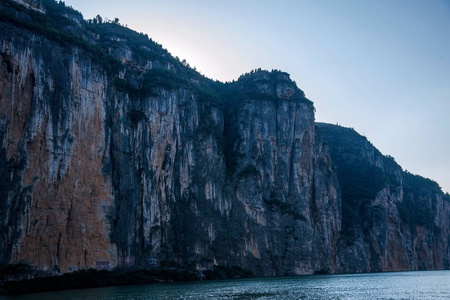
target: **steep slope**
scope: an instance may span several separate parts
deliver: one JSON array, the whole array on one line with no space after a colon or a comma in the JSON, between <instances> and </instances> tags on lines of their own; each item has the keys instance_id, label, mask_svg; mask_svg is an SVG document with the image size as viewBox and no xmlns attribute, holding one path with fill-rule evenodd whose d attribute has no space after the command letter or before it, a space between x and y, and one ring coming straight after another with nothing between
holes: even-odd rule
<instances>
[{"instance_id":1,"label":"steep slope","mask_svg":"<svg viewBox=\"0 0 450 300\"><path fill-rule=\"evenodd\" d=\"M332 159L339 181L342 192L342 229L339 246L339 268L341 272L355 272L407 270L448 269L450 265L449 244L450 204L450 196L443 193L437 183L425 178L405 172L391 157L384 156L366 139L351 129L333 125L320 123L318 125L325 141L329 146Z\"/></svg>"},{"instance_id":2,"label":"steep slope","mask_svg":"<svg viewBox=\"0 0 450 300\"><path fill-rule=\"evenodd\" d=\"M353 132L347 136L345 129L324 124L314 125L314 106L284 71L252 71L235 82L226 84L209 80L175 58L145 35L134 32L117 24L85 21L78 12L52 0L5 1L0 2L0 239L0 265L25 262L40 270L58 273L90 268L107 269L126 267L150 268L160 266L203 270L218 266L237 267L263 276L388 270L448 268L449 254L448 238L449 226L448 199L434 183L406 173L390 159L384 157L363 138Z\"/></svg>"},{"instance_id":3,"label":"steep slope","mask_svg":"<svg viewBox=\"0 0 450 300\"><path fill-rule=\"evenodd\" d=\"M339 200L333 176L321 175L322 171L332 175L328 156L315 141L313 106L285 73L261 71L247 75L228 87L208 80L171 57L168 53L145 37L115 24L86 24L75 12L61 4L45 1L37 5L41 10L37 12L6 0L1 6L8 19L1 28L2 46L0 101L2 107L0 136L2 140L1 169L3 178L1 227L0 232L5 246L1 251L2 264L23 261L43 269L65 272L85 268L108 268L127 266L149 267L167 265L204 269L219 265L229 267L238 266L259 275L276 275L310 273L319 270L336 271L335 252L339 226ZM63 25L57 35L51 34L59 24ZM45 20L47 26L43 28L35 20Z\"/></svg>"}]
</instances>

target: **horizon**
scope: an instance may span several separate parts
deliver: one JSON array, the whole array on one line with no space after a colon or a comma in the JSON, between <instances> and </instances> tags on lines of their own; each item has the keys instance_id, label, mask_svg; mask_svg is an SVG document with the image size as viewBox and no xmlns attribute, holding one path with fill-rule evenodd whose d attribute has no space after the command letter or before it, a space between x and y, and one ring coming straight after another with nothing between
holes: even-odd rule
<instances>
[{"instance_id":1,"label":"horizon","mask_svg":"<svg viewBox=\"0 0 450 300\"><path fill-rule=\"evenodd\" d=\"M366 3L349 0L341 2L285 1L281 4L251 1L244 4L234 0L226 3L210 3L199 0L187 3L177 0L160 3L150 3L140 0L133 0L126 3L114 1L67 0L66 4L81 12L86 20L98 15L111 20L119 18L120 24L138 32L145 33L174 56L184 59L206 77L224 82L235 80L241 75L255 69L277 69L290 74L291 78L314 104L316 111L316 122L325 122L355 129L385 155L392 156L404 170L436 181L446 193L450 192L449 155L450 139L446 138L450 128L450 121L447 116L450 106L450 3L440 0L425 3L421 1L381 1Z\"/></svg>"}]
</instances>

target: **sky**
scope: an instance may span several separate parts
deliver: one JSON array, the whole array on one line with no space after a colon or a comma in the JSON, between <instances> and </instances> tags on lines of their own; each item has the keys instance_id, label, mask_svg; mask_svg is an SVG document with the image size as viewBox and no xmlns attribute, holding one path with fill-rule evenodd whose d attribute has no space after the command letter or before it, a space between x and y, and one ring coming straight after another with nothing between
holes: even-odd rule
<instances>
[{"instance_id":1,"label":"sky","mask_svg":"<svg viewBox=\"0 0 450 300\"><path fill-rule=\"evenodd\" d=\"M109 19L120 18L120 23L136 31L145 33L175 56L185 60L207 77L229 82L254 69L277 69L287 72L316 107L316 121L351 127L369 139L383 154L392 156L405 170L437 181L444 191L450 191L450 0L249 0L208 1L204 0L126 0L65 0L66 4L81 12L87 20L99 14Z\"/></svg>"}]
</instances>

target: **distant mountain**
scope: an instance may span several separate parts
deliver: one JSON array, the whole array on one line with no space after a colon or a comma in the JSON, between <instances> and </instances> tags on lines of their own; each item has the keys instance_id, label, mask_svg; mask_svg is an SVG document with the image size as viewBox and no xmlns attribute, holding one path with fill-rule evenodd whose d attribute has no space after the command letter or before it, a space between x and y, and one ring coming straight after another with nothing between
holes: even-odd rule
<instances>
[{"instance_id":1,"label":"distant mountain","mask_svg":"<svg viewBox=\"0 0 450 300\"><path fill-rule=\"evenodd\" d=\"M212 81L177 59L145 35L123 27L116 21L84 20L81 14L63 3L50 0L3 0L0 4L0 236L0 265L26 263L45 274L64 273L82 269L145 268L164 267L202 270L220 267L251 272L254 276L277 276L297 274L448 269L450 262L449 232L450 216L450 196L443 193L435 182L406 172L390 157L386 157L354 130L328 124L314 124L314 105L284 72L255 70L230 83Z\"/></svg>"}]
</instances>

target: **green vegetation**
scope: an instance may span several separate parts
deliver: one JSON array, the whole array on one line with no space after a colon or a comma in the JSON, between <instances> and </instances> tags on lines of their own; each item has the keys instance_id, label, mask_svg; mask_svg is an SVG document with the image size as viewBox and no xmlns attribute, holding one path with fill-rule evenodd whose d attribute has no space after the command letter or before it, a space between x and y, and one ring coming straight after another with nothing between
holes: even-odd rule
<instances>
[{"instance_id":1,"label":"green vegetation","mask_svg":"<svg viewBox=\"0 0 450 300\"><path fill-rule=\"evenodd\" d=\"M78 17L82 20L81 14L69 7L65 6L64 2L56 2L52 0L43 0L47 10L47 15L27 8L10 0L6 0L3 4L5 6L3 10L0 10L0 19L4 22L10 23L28 30L36 34L41 35L50 40L59 43L62 48L78 47L86 51L91 57L93 61L101 66L108 74L112 74L120 66L120 62L115 58L106 54L103 48L90 42L83 38L84 33L77 23L73 20L64 16L64 14L72 15ZM18 17L15 13L19 13Z\"/></svg>"},{"instance_id":2,"label":"green vegetation","mask_svg":"<svg viewBox=\"0 0 450 300\"><path fill-rule=\"evenodd\" d=\"M415 230L415 226L426 226L433 229L433 210L437 208L432 206L436 205L436 195L442 193L441 189L437 183L431 180L408 172L403 172L403 186L404 194L403 201L397 204L399 214L402 221L406 224L410 226L411 230Z\"/></svg>"},{"instance_id":3,"label":"green vegetation","mask_svg":"<svg viewBox=\"0 0 450 300\"><path fill-rule=\"evenodd\" d=\"M108 21L99 15L91 20L83 20L81 13L65 5L64 1L43 0L46 10L45 14L25 7L10 0L5 0L1 5L0 17L2 21L13 24L58 43L64 49L78 47L86 51L94 63L100 66L110 78L110 82L116 87L119 92L126 93L134 100L158 96L162 90L172 90L182 88L192 90L199 102L209 102L219 104L226 102L232 103L244 99L255 99L272 101L279 100L274 94L261 93L256 90L253 82L255 73L268 74L270 84L285 81L294 85L297 91L293 99L311 103L289 78L289 74L276 70L269 72L258 69L240 77L238 83L246 88L237 89L231 84L226 84L208 79L189 66L187 62L171 56L169 52L149 38L146 34L136 32L120 25L118 18ZM118 57L124 55L124 51L131 51L133 63L142 66L152 63L151 68L144 71L137 70L126 62L119 61ZM117 76L121 72L125 72L125 78Z\"/></svg>"},{"instance_id":4,"label":"green vegetation","mask_svg":"<svg viewBox=\"0 0 450 300\"><path fill-rule=\"evenodd\" d=\"M130 93L132 97L139 97L156 96L155 87L169 90L181 87L193 88L201 99L211 99L216 100L211 91L214 82L199 75L196 71L185 66L171 55L160 45L154 42L145 34L135 32L122 26L117 22L104 22L100 16L96 17L96 23L91 20L84 21L81 14L70 7L65 6L64 2L57 2L53 0L43 0L46 8L46 14L41 13L27 8L10 0L5 0L0 11L0 20L20 27L58 43L63 48L79 47L87 52L94 63L99 65L111 78L113 83L119 91ZM155 67L144 74L142 78L135 75L133 70L129 69L130 77L125 80L117 77L118 73L126 67L114 55L108 54L123 47L131 49L134 61L143 64L152 61L156 62ZM169 71L165 66L172 65L173 69ZM194 81L201 84L194 85ZM91 38L97 35L97 39Z\"/></svg>"},{"instance_id":5,"label":"green vegetation","mask_svg":"<svg viewBox=\"0 0 450 300\"><path fill-rule=\"evenodd\" d=\"M4 22L11 23L29 30L35 33L40 34L54 41L60 42L62 44L68 43L79 44L78 46L84 45L83 41L70 32L65 32L58 29L58 26L65 27L71 23L70 19L63 17L62 18L58 15L54 20L50 16L56 14L50 9L48 15L42 13L27 9L23 6L9 0L5 0L6 9L0 11L1 20ZM26 16L25 18L17 17L13 13L9 14L8 11L12 12L11 7L22 15Z\"/></svg>"},{"instance_id":6,"label":"green vegetation","mask_svg":"<svg viewBox=\"0 0 450 300\"><path fill-rule=\"evenodd\" d=\"M277 85L281 82L291 85L295 92L293 96L286 100L297 101L312 104L312 102L306 98L304 92L297 87L296 83L289 79L289 74L278 70L272 70L271 72L259 69L255 69L248 73L244 74L239 77L238 81L230 83L225 90L225 94L229 105L237 104L243 100L273 101L277 103L281 100L277 97L276 90ZM266 85L269 89L265 91L258 90L258 85Z\"/></svg>"},{"instance_id":7,"label":"green vegetation","mask_svg":"<svg viewBox=\"0 0 450 300\"><path fill-rule=\"evenodd\" d=\"M367 153L383 160L381 153L365 138L352 129L328 124L319 124L319 128L331 150L331 155L335 172L337 173L341 189L342 199L342 233L350 242L353 241L355 231L365 229L381 218L381 212L377 212L371 204L372 200L374 200L379 191L390 184L394 188L398 183L394 173L401 168L392 159L386 158L386 162L389 168L383 169L372 163L367 157Z\"/></svg>"},{"instance_id":8,"label":"green vegetation","mask_svg":"<svg viewBox=\"0 0 450 300\"><path fill-rule=\"evenodd\" d=\"M392 157L382 155L367 139L351 129L328 124L319 124L319 128L328 144L331 150L332 161L340 182L342 197L342 233L351 242L356 230L365 230L383 218L383 213L380 207L375 207L372 203L378 192L384 188L389 188L392 194L403 188L403 201L396 203L400 218L404 224L414 231L417 225L424 226L436 230L433 220L438 195L443 195L444 199L449 199L443 192L436 182L408 172L403 172L401 168ZM382 162L381 168L375 164L377 160Z\"/></svg>"},{"instance_id":9,"label":"green vegetation","mask_svg":"<svg viewBox=\"0 0 450 300\"><path fill-rule=\"evenodd\" d=\"M138 97L141 93L141 91L131 83L131 82L124 79L119 78L115 78L112 82L118 92L128 93L131 97Z\"/></svg>"},{"instance_id":10,"label":"green vegetation","mask_svg":"<svg viewBox=\"0 0 450 300\"><path fill-rule=\"evenodd\" d=\"M161 60L166 63L174 60L162 46L156 43L148 37L148 35L142 33L138 33L117 23L94 23L88 20L85 26L91 32L99 36L97 43L101 45L105 49L113 49L120 48L125 46L131 50L133 57L137 62L145 64L149 60Z\"/></svg>"},{"instance_id":11,"label":"green vegetation","mask_svg":"<svg viewBox=\"0 0 450 300\"><path fill-rule=\"evenodd\" d=\"M147 71L143 77L142 81L142 85L141 89L145 91L150 91L155 88L159 87L168 90L172 90L183 86L188 87L188 83L187 79L181 76L177 76L177 74L173 72L163 69L152 69Z\"/></svg>"},{"instance_id":12,"label":"green vegetation","mask_svg":"<svg viewBox=\"0 0 450 300\"><path fill-rule=\"evenodd\" d=\"M350 166L341 165L339 169L339 180L342 191L342 224L343 234L351 237L356 228L364 229L364 223L368 222L370 218L368 219L370 212L371 201L375 198L377 194L384 186L385 182L383 178L383 173L381 168L374 166L361 164L359 165L348 165Z\"/></svg>"},{"instance_id":13,"label":"green vegetation","mask_svg":"<svg viewBox=\"0 0 450 300\"><path fill-rule=\"evenodd\" d=\"M131 97L135 99L140 99L148 97L155 97L159 95L158 91L162 89L167 90L171 90L182 87L183 85L187 87L187 81L183 78L178 76L174 73L167 70L161 69L149 69L143 76L141 80L115 78L113 82L114 85L119 92L125 92Z\"/></svg>"}]
</instances>

